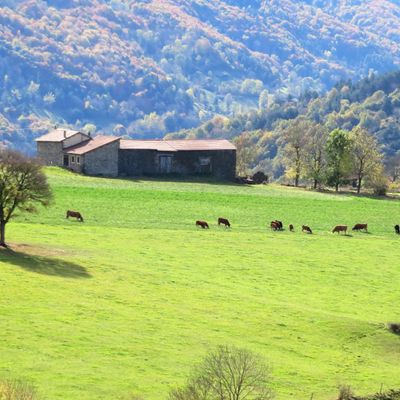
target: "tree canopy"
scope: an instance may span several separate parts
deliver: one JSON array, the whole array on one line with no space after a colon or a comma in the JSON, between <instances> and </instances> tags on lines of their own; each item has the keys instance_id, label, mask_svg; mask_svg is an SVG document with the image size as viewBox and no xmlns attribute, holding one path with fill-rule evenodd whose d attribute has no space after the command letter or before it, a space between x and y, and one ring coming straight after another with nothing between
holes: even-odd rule
<instances>
[{"instance_id":1,"label":"tree canopy","mask_svg":"<svg viewBox=\"0 0 400 400\"><path fill-rule=\"evenodd\" d=\"M37 211L37 205L48 206L53 197L45 175L42 171L41 166L36 160L27 157L17 152L4 149L0 151L0 246L6 247L5 234L5 229L6 225L17 212L33 212Z\"/></svg>"}]
</instances>

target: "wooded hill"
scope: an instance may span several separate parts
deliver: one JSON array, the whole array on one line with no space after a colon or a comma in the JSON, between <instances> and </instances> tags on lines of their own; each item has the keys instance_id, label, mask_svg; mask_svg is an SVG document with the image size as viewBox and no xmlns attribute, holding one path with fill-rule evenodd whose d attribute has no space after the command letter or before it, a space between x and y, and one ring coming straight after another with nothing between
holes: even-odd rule
<instances>
[{"instance_id":1,"label":"wooded hill","mask_svg":"<svg viewBox=\"0 0 400 400\"><path fill-rule=\"evenodd\" d=\"M33 138L55 123L69 125L75 128L100 129L104 132L143 137L160 137L165 133L195 127L216 115L230 116L266 105L276 99L299 98L307 92L322 93L340 80L367 76L371 69L379 73L392 70L400 64L400 7L397 1L336 1L214 0L33 0L2 0L0 7L0 132L2 141L18 144L19 149L29 150Z\"/></svg>"},{"instance_id":2,"label":"wooded hill","mask_svg":"<svg viewBox=\"0 0 400 400\"><path fill-rule=\"evenodd\" d=\"M224 137L239 140L247 146L253 145L258 149L256 159L252 162L251 167L264 169L278 177L283 174L284 169L280 161L278 147L282 132L279 128L283 122L291 120L300 115L314 122L324 125L329 132L337 128L350 131L358 125L373 134L377 139L382 151L387 159L400 154L400 71L379 76L372 75L354 84L350 81L340 83L324 95L319 97L312 94L307 95L297 100L285 101L277 101L267 105L264 109L241 114L229 119L225 117L218 116L194 130L180 132L170 136L179 137Z\"/></svg>"}]
</instances>

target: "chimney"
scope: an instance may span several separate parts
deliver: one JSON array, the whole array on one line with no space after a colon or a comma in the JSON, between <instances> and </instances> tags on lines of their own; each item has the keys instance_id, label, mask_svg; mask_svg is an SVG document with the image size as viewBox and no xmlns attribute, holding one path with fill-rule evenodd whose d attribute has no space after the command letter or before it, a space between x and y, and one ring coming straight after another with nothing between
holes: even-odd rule
<instances>
[{"instance_id":1,"label":"chimney","mask_svg":"<svg viewBox=\"0 0 400 400\"><path fill-rule=\"evenodd\" d=\"M67 133L65 129L63 132L64 136L65 139L67 137Z\"/></svg>"}]
</instances>

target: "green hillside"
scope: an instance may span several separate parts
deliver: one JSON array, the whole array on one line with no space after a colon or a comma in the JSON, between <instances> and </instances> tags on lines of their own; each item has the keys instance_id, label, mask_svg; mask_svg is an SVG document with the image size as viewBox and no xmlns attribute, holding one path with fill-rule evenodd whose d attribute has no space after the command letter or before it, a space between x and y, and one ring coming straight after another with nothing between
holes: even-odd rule
<instances>
[{"instance_id":1,"label":"green hillside","mask_svg":"<svg viewBox=\"0 0 400 400\"><path fill-rule=\"evenodd\" d=\"M400 270L398 266L399 242L393 231L393 225L400 222L399 201L311 192L276 186L244 186L147 180L113 180L79 176L56 169L48 169L48 176L55 193L55 201L52 207L33 216L21 215L7 228L13 251L0 250L0 377L22 378L33 382L46 399L81 400L114 399L134 393L153 400L165 398L170 388L183 382L193 365L211 348L219 344L235 344L262 354L273 366L274 388L279 400L308 398L314 393L314 399L333 399L340 383L350 384L361 394L378 392L382 383L385 389L400 386L400 338L385 330L385 323L400 320L398 310ZM368 221L370 233L353 233L346 237L329 233L335 224L351 224ZM273 219L295 224L296 232L271 232L266 225ZM66 209L78 209L86 219L84 223L64 219ZM229 218L233 226L231 230L216 227L216 219L221 216ZM196 229L194 223L197 218L210 221L210 231ZM314 235L301 234L301 223L313 227Z\"/></svg>"}]
</instances>

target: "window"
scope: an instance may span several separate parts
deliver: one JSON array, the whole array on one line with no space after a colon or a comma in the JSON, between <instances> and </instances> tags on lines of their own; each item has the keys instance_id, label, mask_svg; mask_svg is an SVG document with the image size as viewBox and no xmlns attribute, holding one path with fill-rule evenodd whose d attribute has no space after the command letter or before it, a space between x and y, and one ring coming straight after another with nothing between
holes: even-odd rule
<instances>
[{"instance_id":1,"label":"window","mask_svg":"<svg viewBox=\"0 0 400 400\"><path fill-rule=\"evenodd\" d=\"M77 156L76 159L76 163L79 164L80 164L80 156Z\"/></svg>"},{"instance_id":2,"label":"window","mask_svg":"<svg viewBox=\"0 0 400 400\"><path fill-rule=\"evenodd\" d=\"M212 171L212 166L211 157L199 157L199 172L203 174L210 174Z\"/></svg>"},{"instance_id":3,"label":"window","mask_svg":"<svg viewBox=\"0 0 400 400\"><path fill-rule=\"evenodd\" d=\"M202 166L206 166L210 165L211 161L210 157L200 157L199 162L200 160L200 165Z\"/></svg>"},{"instance_id":4,"label":"window","mask_svg":"<svg viewBox=\"0 0 400 400\"><path fill-rule=\"evenodd\" d=\"M71 156L71 163L75 163L75 156Z\"/></svg>"}]
</instances>

